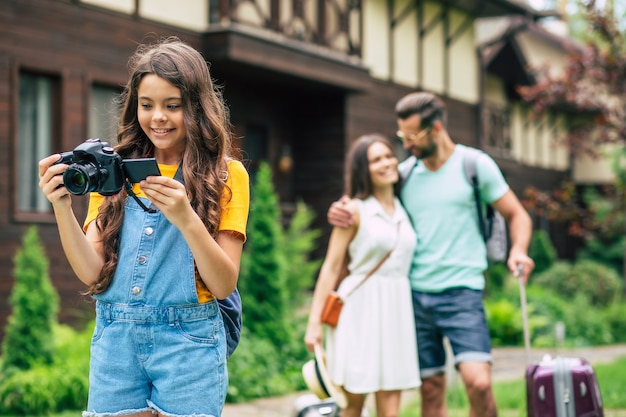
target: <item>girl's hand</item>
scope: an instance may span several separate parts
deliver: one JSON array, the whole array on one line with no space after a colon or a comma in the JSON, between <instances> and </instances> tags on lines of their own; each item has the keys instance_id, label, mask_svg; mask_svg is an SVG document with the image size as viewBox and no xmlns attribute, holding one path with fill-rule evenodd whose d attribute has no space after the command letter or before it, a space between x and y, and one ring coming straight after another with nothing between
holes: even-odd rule
<instances>
[{"instance_id":1,"label":"girl's hand","mask_svg":"<svg viewBox=\"0 0 626 417\"><path fill-rule=\"evenodd\" d=\"M68 168L67 164L52 165L61 159L60 154L54 154L39 161L39 187L53 207L64 206L71 206L71 197L69 192L64 185L63 176L64 171Z\"/></svg>"},{"instance_id":2,"label":"girl's hand","mask_svg":"<svg viewBox=\"0 0 626 417\"><path fill-rule=\"evenodd\" d=\"M174 179L163 176L149 176L140 183L141 188L148 198L165 216L170 222L178 228L182 229L187 221L196 215L191 205L184 185Z\"/></svg>"}]
</instances>

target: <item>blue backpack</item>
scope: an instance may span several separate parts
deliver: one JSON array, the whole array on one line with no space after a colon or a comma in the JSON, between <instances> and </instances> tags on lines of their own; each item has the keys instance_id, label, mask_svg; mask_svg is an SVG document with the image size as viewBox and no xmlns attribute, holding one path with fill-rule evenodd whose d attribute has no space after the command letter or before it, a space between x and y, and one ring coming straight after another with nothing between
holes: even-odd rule
<instances>
[{"instance_id":1,"label":"blue backpack","mask_svg":"<svg viewBox=\"0 0 626 417\"><path fill-rule=\"evenodd\" d=\"M223 320L225 329L227 345L227 358L229 358L235 350L240 340L242 323L242 305L240 295L236 288L233 293L223 300L217 300Z\"/></svg>"}]
</instances>

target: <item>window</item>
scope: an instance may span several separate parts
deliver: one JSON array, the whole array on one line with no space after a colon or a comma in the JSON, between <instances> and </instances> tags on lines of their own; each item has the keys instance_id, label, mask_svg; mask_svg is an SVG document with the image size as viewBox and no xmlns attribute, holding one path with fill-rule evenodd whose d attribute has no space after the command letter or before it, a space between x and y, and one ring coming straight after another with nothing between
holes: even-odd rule
<instances>
[{"instance_id":1,"label":"window","mask_svg":"<svg viewBox=\"0 0 626 417\"><path fill-rule=\"evenodd\" d=\"M491 151L495 151L498 155L503 156L509 155L511 150L511 130L510 113L508 108L489 105L485 107L483 120L485 144Z\"/></svg>"},{"instance_id":2,"label":"window","mask_svg":"<svg viewBox=\"0 0 626 417\"><path fill-rule=\"evenodd\" d=\"M56 83L54 78L23 72L19 76L18 136L17 153L18 162L16 183L17 197L17 210L25 212L47 212L50 208L49 203L38 187L38 161L52 153L52 146L56 123L53 116L54 108L58 108L56 101Z\"/></svg>"},{"instance_id":3,"label":"window","mask_svg":"<svg viewBox=\"0 0 626 417\"><path fill-rule=\"evenodd\" d=\"M120 93L120 89L101 85L93 85L91 91L91 100L89 112L89 123L88 134L89 138L98 138L109 143L114 146L117 141L117 133L118 119L121 109L116 101Z\"/></svg>"}]
</instances>

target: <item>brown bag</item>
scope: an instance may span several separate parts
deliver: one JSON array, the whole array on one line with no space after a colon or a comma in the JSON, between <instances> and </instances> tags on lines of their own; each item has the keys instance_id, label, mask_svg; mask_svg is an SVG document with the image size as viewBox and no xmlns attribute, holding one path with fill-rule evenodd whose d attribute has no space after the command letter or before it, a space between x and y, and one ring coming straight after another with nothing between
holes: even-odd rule
<instances>
[{"instance_id":1,"label":"brown bag","mask_svg":"<svg viewBox=\"0 0 626 417\"><path fill-rule=\"evenodd\" d=\"M332 291L327 298L321 314L321 322L329 326L334 327L337 325L340 313L344 304L343 300L336 291Z\"/></svg>"},{"instance_id":2,"label":"brown bag","mask_svg":"<svg viewBox=\"0 0 626 417\"><path fill-rule=\"evenodd\" d=\"M336 327L342 309L344 304L344 299L334 289L328 295L323 308L320 319L322 323L332 327ZM379 262L349 293L344 296L346 298L362 285L385 261L391 254L393 250L393 247ZM335 289L338 288L341 282L349 273L347 267L349 263L349 258L346 256L340 273L338 277Z\"/></svg>"}]
</instances>

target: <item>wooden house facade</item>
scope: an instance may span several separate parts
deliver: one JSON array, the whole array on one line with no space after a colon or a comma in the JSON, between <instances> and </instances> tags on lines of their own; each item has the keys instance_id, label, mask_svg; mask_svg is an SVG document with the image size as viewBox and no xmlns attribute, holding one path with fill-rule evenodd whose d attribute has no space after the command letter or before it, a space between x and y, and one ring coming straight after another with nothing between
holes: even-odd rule
<instances>
[{"instance_id":1,"label":"wooden house facade","mask_svg":"<svg viewBox=\"0 0 626 417\"><path fill-rule=\"evenodd\" d=\"M275 185L285 212L300 198L318 213L317 226L329 231L324 218L328 205L342 193L344 156L349 143L363 133L378 132L393 137L395 130L394 104L404 93L423 89L440 95L449 107L449 131L454 141L485 148L483 119L488 83L474 28L476 19L500 16L522 16L535 22L542 14L515 1L499 0L179 0L172 2L157 0L3 0L0 4L0 266L0 329L4 328L9 308L6 302L13 284L13 258L27 226L37 224L50 264L50 275L62 299L61 321L76 321L93 308L79 295L83 287L71 271L62 250L50 206L37 187L37 160L50 153L70 150L90 136L114 142L116 108L113 99L128 79L127 60L139 43L176 35L202 52L227 103L242 156L253 177L259 161L268 161L273 170ZM521 193L528 182L537 179L546 184L557 184L568 172L568 165L542 165L540 177L533 161L524 160L524 150L514 145L514 152L494 154L516 192ZM74 209L79 219L84 218L87 197L74 197Z\"/></svg>"}]
</instances>

